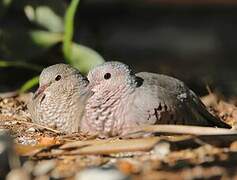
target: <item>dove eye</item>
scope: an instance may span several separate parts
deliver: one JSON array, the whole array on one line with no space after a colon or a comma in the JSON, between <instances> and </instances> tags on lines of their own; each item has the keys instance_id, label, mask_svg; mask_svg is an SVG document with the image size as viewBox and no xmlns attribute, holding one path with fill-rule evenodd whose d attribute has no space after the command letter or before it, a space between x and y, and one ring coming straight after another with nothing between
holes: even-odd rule
<instances>
[{"instance_id":1,"label":"dove eye","mask_svg":"<svg viewBox=\"0 0 237 180\"><path fill-rule=\"evenodd\" d=\"M106 73L104 76L104 80L105 78L106 80L111 78L111 74L110 73Z\"/></svg>"},{"instance_id":2,"label":"dove eye","mask_svg":"<svg viewBox=\"0 0 237 180\"><path fill-rule=\"evenodd\" d=\"M57 81L59 81L61 79L61 75L57 75L55 79Z\"/></svg>"}]
</instances>

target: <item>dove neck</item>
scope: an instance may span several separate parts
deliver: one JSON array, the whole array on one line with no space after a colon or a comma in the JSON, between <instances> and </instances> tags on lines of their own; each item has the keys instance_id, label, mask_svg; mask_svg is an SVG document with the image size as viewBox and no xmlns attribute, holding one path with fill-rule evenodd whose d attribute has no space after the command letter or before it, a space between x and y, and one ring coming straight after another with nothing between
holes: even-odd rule
<instances>
[{"instance_id":1,"label":"dove neck","mask_svg":"<svg viewBox=\"0 0 237 180\"><path fill-rule=\"evenodd\" d=\"M105 105L107 102L114 101L120 101L124 98L130 94L135 90L136 86L135 84L125 84L127 85L122 85L118 86L113 90L104 90L95 92L94 97L96 97L98 101L99 100L100 103Z\"/></svg>"},{"instance_id":2,"label":"dove neck","mask_svg":"<svg viewBox=\"0 0 237 180\"><path fill-rule=\"evenodd\" d=\"M106 134L118 131L120 122L117 118L117 114L120 114L120 110L121 112L124 106L123 106L126 102L126 97L130 95L135 89L135 86L132 86L128 84L124 85L117 86L117 88L112 91L106 90L101 90L103 89L97 91L91 96L87 102L86 109L86 114L84 118L83 124L86 125L81 129L90 129L90 131L97 132L102 132Z\"/></svg>"}]
</instances>

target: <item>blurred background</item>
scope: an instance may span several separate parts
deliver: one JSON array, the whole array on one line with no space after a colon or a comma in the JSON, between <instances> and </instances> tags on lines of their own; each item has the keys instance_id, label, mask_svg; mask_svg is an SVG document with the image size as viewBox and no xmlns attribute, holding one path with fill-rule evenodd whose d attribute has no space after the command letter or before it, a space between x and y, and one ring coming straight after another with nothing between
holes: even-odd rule
<instances>
[{"instance_id":1,"label":"blurred background","mask_svg":"<svg viewBox=\"0 0 237 180\"><path fill-rule=\"evenodd\" d=\"M110 60L116 60L124 62L130 65L137 71L148 71L166 74L176 77L182 80L196 92L200 95L204 95L208 93L206 89L206 85L228 97L237 95L237 49L237 1L231 0L127 0L78 0L71 1L67 0L20 0L0 0L0 91L11 91L20 88L28 80L38 75L43 67L60 62L70 63L85 73L94 65Z\"/></svg>"}]
</instances>

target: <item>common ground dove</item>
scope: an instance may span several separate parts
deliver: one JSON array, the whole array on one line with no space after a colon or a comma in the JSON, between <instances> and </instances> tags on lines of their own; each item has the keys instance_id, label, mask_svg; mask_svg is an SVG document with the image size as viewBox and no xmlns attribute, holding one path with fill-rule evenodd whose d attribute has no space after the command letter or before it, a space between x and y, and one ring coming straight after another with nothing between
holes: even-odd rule
<instances>
[{"instance_id":1,"label":"common ground dove","mask_svg":"<svg viewBox=\"0 0 237 180\"><path fill-rule=\"evenodd\" d=\"M88 75L89 85L94 94L89 98L86 105L85 112L80 126L82 131L90 133L95 133L104 136L109 136L122 135L128 133L131 129L141 125L164 124L183 124L188 125L215 126L229 128L230 126L226 124L208 112L205 106L197 96L181 81L165 75L143 72L136 74L133 73L129 66L119 62L107 62L96 67L90 71Z\"/></svg>"},{"instance_id":2,"label":"common ground dove","mask_svg":"<svg viewBox=\"0 0 237 180\"><path fill-rule=\"evenodd\" d=\"M39 83L39 88L34 94L28 105L29 111L31 114L33 122L49 127L56 129L62 132L68 133L77 132L79 131L79 122L83 114L84 109L86 100L90 96L91 92L87 88L88 82L87 78L82 76L78 70L68 65L64 64L57 64L48 67L43 70L40 76Z\"/></svg>"}]
</instances>

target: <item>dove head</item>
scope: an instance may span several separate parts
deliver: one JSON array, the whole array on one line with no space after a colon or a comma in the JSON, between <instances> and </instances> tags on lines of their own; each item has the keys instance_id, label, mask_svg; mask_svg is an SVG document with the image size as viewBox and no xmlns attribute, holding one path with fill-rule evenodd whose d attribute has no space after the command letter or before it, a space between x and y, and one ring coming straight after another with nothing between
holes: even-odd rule
<instances>
[{"instance_id":1,"label":"dove head","mask_svg":"<svg viewBox=\"0 0 237 180\"><path fill-rule=\"evenodd\" d=\"M106 62L103 64L96 67L89 72L87 76L90 83L90 87L94 92L96 89L103 90L109 90L117 88L122 88L125 86L132 86L135 82L135 74L134 74L129 66L120 62L112 61L110 62Z\"/></svg>"},{"instance_id":2,"label":"dove head","mask_svg":"<svg viewBox=\"0 0 237 180\"><path fill-rule=\"evenodd\" d=\"M70 85L70 86L77 85L81 86L82 85L86 86L88 84L88 80L82 75L80 73L77 69L74 68L69 65L65 64L56 64L46 68L41 72L39 80L39 87L35 94L35 98L39 95L43 93L45 91L49 89L55 89L56 91L63 90L65 86L66 87Z\"/></svg>"}]
</instances>

